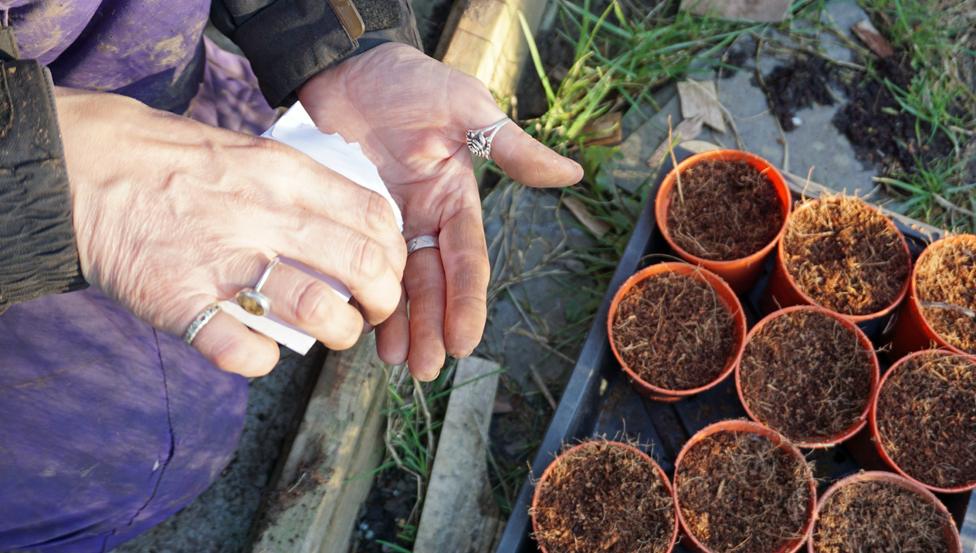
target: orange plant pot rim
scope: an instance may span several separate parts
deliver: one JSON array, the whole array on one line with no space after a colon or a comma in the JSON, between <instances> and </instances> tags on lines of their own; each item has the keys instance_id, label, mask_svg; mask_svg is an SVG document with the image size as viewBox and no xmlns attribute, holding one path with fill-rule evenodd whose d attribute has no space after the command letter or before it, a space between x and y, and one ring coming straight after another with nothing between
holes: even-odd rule
<instances>
[{"instance_id":1,"label":"orange plant pot rim","mask_svg":"<svg viewBox=\"0 0 976 553\"><path fill-rule=\"evenodd\" d=\"M678 480L679 469L685 456L692 446L709 436L722 432L741 432L757 434L773 441L775 445L792 456L809 469L806 459L796 446L780 433L762 424L746 420L737 419L716 422L700 430L687 441L679 453L675 461L675 479L673 484L674 496L674 505L683 531L696 548L705 553L714 553L714 551L701 542L688 530L689 526L682 513L678 493ZM809 495L807 510L807 519L798 538L775 553L794 553L800 549L808 539L813 528L817 505L816 484L811 472L807 484Z\"/></svg>"},{"instance_id":2,"label":"orange plant pot rim","mask_svg":"<svg viewBox=\"0 0 976 553\"><path fill-rule=\"evenodd\" d=\"M630 450L636 454L655 469L656 473L664 485L666 492L672 496L672 507L676 509L674 502L674 492L666 473L651 457L631 444L615 441L587 440L573 446L557 455L555 459L546 467L535 486L530 509L530 515L533 533L534 535L538 533L538 524L535 514L539 499L539 491L542 485L550 476L553 469L563 457L576 450L596 444L603 443ZM678 516L675 511L673 527L667 551L671 552L676 544L679 530ZM536 545L542 553L549 553L543 544L536 540Z\"/></svg>"},{"instance_id":3,"label":"orange plant pot rim","mask_svg":"<svg viewBox=\"0 0 976 553\"><path fill-rule=\"evenodd\" d=\"M973 355L949 343L937 332L929 324L917 295L916 273L924 257L930 252L951 242L961 240L976 240L976 235L970 234L958 234L956 235L946 236L929 244L919 256L912 268L909 284L908 300L917 313L920 327L923 333L942 348L961 355Z\"/></svg>"},{"instance_id":4,"label":"orange plant pot rim","mask_svg":"<svg viewBox=\"0 0 976 553\"><path fill-rule=\"evenodd\" d=\"M918 494L944 514L948 523L944 529L950 544L950 550L945 553L962 553L961 540L951 515L945 506L931 491L912 480L897 474L884 471L864 471L847 476L837 481L831 485L819 499L815 516L814 529L808 542L807 553L817 553L812 536L815 534L816 524L820 517L821 512L826 502L832 495L845 486L857 483L871 481L878 481L895 485Z\"/></svg>"},{"instance_id":5,"label":"orange plant pot rim","mask_svg":"<svg viewBox=\"0 0 976 553\"><path fill-rule=\"evenodd\" d=\"M886 216L875 207L865 202L861 202L867 207L875 211L884 218L888 227L895 232L898 237L909 266L909 277L903 282L898 294L886 307L876 312L860 315L856 315L838 312L823 306L808 295L802 289L788 269L785 260L784 241L780 240L777 249L776 263L779 265L786 282L806 304L821 307L839 315L855 323L859 323L873 320L888 315L896 309L907 295L913 271L910 251L905 237L890 218ZM807 203L791 213L791 217L806 207ZM783 229L789 226L789 219Z\"/></svg>"},{"instance_id":6,"label":"orange plant pot rim","mask_svg":"<svg viewBox=\"0 0 976 553\"><path fill-rule=\"evenodd\" d=\"M724 280L705 268L682 262L661 262L649 266L632 275L622 284L613 297L607 316L607 334L611 349L618 363L629 378L651 394L681 398L693 395L707 390L719 384L732 373L745 345L746 321L743 308L736 294ZM730 311L734 321L737 345L722 371L716 378L702 386L684 390L674 390L660 387L645 381L626 363L618 350L614 340L613 323L619 305L624 296L638 283L652 276L672 272L683 275L693 276L711 287Z\"/></svg>"},{"instance_id":7,"label":"orange plant pot rim","mask_svg":"<svg viewBox=\"0 0 976 553\"><path fill-rule=\"evenodd\" d=\"M976 357L965 354L960 354L940 349L927 349L914 352L904 356L891 366L881 379L872 397L869 416L870 431L877 450L883 461L897 473L912 482L936 493L961 493L976 489L976 480L959 486L947 487L941 487L929 484L917 479L903 470L891 457L884 448L877 421L877 410L879 398L882 390L892 375L899 370L910 360L916 357L934 352L945 353L965 358L976 365Z\"/></svg>"},{"instance_id":8,"label":"orange plant pot rim","mask_svg":"<svg viewBox=\"0 0 976 553\"><path fill-rule=\"evenodd\" d=\"M761 157L746 151L731 149L720 149L694 154L681 162L667 174L658 189L655 199L655 215L658 225L666 242L681 257L695 264L710 267L714 270L733 269L750 264L766 256L776 245L784 234L787 220L792 209L791 195L785 179L773 164ZM667 224L667 216L670 205L670 191L674 187L676 175L701 162L712 161L745 161L767 177L781 200L785 194L787 201L781 203L783 207L783 222L776 236L759 250L741 258L729 260L715 260L703 258L686 251L673 240Z\"/></svg>"},{"instance_id":9,"label":"orange plant pot rim","mask_svg":"<svg viewBox=\"0 0 976 553\"><path fill-rule=\"evenodd\" d=\"M836 313L816 305L801 305L782 308L769 314L761 320L751 329L746 338L746 347L756 333L772 320L797 311L804 311L818 313L828 316L837 321L850 331L854 332L861 346L869 352L872 366L870 376L871 384L868 399L857 421L846 429L826 438L810 441L791 441L796 446L809 449L827 448L842 442L853 436L867 425L873 397L880 380L880 365L872 342L857 325L846 318ZM741 381L741 363L744 356L745 346L735 365L735 380L737 392L740 402L750 419L761 424L766 424L757 417L750 408L743 392Z\"/></svg>"}]
</instances>

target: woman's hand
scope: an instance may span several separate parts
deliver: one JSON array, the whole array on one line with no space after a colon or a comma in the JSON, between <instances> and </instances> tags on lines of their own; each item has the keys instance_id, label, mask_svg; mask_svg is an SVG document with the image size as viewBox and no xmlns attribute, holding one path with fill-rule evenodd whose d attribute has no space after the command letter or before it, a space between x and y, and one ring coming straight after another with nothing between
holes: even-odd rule
<instances>
[{"instance_id":1,"label":"woman's hand","mask_svg":"<svg viewBox=\"0 0 976 553\"><path fill-rule=\"evenodd\" d=\"M272 141L218 129L153 109L121 96L58 89L56 98L72 194L74 221L82 271L87 280L158 329L181 336L197 314L213 301L231 298L242 288L253 286L271 258L281 254L346 283L361 310L343 301L329 286L286 264L276 266L262 292L270 298L274 315L296 325L334 349L348 348L358 340L365 322L380 324L398 308L406 254L405 245L386 200L321 166L300 152ZM221 311L198 335L193 345L220 368L250 377L270 372L278 358L278 346Z\"/></svg>"},{"instance_id":2,"label":"woman's hand","mask_svg":"<svg viewBox=\"0 0 976 553\"><path fill-rule=\"evenodd\" d=\"M360 143L402 209L407 239L426 234L439 235L439 249L423 249L409 256L404 276L405 293L410 305L408 318L405 300L391 318L377 330L379 356L391 364L407 360L413 375L422 380L434 379L442 366L447 352L459 357L468 355L480 341L485 324L489 269L478 189L465 139L465 131L490 125L505 117L486 88L477 80L453 69L408 46L393 43L378 46L310 79L299 92L299 98L322 131L341 134L347 141ZM510 122L495 135L492 149L494 161L514 179L531 187L566 186L582 179L582 168L573 161L555 154Z\"/></svg>"}]
</instances>

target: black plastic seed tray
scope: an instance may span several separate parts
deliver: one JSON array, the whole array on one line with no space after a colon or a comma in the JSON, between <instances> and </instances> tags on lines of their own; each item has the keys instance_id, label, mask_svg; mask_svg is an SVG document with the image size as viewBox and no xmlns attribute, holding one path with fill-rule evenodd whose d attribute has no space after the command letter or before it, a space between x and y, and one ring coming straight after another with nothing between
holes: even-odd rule
<instances>
[{"instance_id":1,"label":"black plastic seed tray","mask_svg":"<svg viewBox=\"0 0 976 553\"><path fill-rule=\"evenodd\" d=\"M672 167L669 161L660 171L593 323L557 409L533 461L531 473L522 486L495 553L524 553L538 551L531 534L529 511L535 482L564 445L596 436L636 442L673 478L673 462L684 443L700 429L716 421L733 418L748 418L737 397L733 375L711 390L673 404L660 403L645 399L634 390L611 352L606 331L606 318L612 298L618 288L630 275L651 264L675 258L656 226L654 204L657 187ZM861 470L886 470L874 452L867 427L851 440L827 450L806 450L814 464L820 492L838 479ZM964 553L976 553L976 497L966 494L940 495L960 527ZM750 327L765 315L759 306L773 263L769 258L764 275L748 294L740 296ZM924 234L919 230L924 226L904 219L895 219L896 223L907 239L913 258L918 256L927 243L939 237L938 233ZM874 339L880 338L885 321L863 330ZM880 359L883 372L891 362L882 353ZM692 153L680 149L675 152L680 161ZM688 552L680 543L674 551ZM806 188L802 192L807 196L816 195Z\"/></svg>"}]
</instances>

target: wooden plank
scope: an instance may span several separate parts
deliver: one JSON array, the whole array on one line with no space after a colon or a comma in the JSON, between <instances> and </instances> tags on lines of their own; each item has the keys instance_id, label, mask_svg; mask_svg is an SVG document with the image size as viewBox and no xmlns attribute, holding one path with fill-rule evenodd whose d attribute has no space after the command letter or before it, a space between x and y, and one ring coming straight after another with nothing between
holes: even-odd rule
<instances>
[{"instance_id":1,"label":"wooden plank","mask_svg":"<svg viewBox=\"0 0 976 553\"><path fill-rule=\"evenodd\" d=\"M357 514L370 489L373 471L381 461L384 394L386 380L385 367L375 354L375 338L371 334L362 338L354 348L343 352L331 352L327 358L296 436L276 474L261 513L255 524L252 553L278 553L284 551L299 553L346 553Z\"/></svg>"},{"instance_id":2,"label":"wooden plank","mask_svg":"<svg viewBox=\"0 0 976 553\"><path fill-rule=\"evenodd\" d=\"M514 94L528 50L518 16L521 11L533 33L537 30L549 0L463 0L454 5L435 55L445 63L479 79L499 97L509 97Z\"/></svg>"},{"instance_id":3,"label":"wooden plank","mask_svg":"<svg viewBox=\"0 0 976 553\"><path fill-rule=\"evenodd\" d=\"M432 553L446 551L461 553L480 553L490 551L501 522L493 496L487 470L488 434L500 372L499 364L483 359L468 357L458 363L452 391L446 412L414 545L413 553Z\"/></svg>"}]
</instances>

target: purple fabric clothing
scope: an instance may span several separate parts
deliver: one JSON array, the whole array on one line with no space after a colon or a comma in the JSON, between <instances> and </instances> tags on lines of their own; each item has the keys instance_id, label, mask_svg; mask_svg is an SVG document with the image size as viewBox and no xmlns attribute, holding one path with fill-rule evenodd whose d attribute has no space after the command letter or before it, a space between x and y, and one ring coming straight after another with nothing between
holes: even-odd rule
<instances>
[{"instance_id":1,"label":"purple fabric clothing","mask_svg":"<svg viewBox=\"0 0 976 553\"><path fill-rule=\"evenodd\" d=\"M117 92L140 100L154 107L182 113L196 92L203 75L203 46L201 38L209 15L210 0L17 0L9 15L23 57L37 59L50 68L56 84L83 89Z\"/></svg>"},{"instance_id":2,"label":"purple fabric clothing","mask_svg":"<svg viewBox=\"0 0 976 553\"><path fill-rule=\"evenodd\" d=\"M273 124L277 115L260 91L257 80L246 58L225 51L205 37L206 64L204 78L197 95L193 98L185 115L195 120L214 126L245 133L259 135Z\"/></svg>"},{"instance_id":3,"label":"purple fabric clothing","mask_svg":"<svg viewBox=\"0 0 976 553\"><path fill-rule=\"evenodd\" d=\"M158 333L94 290L51 296L14 306L0 318L0 551L27 549L48 552L101 552L137 535L181 509L215 480L234 452L243 421L248 386L244 378L219 371L176 338Z\"/></svg>"},{"instance_id":4,"label":"purple fabric clothing","mask_svg":"<svg viewBox=\"0 0 976 553\"><path fill-rule=\"evenodd\" d=\"M93 289L16 304L0 316L0 551L37 551L47 553L92 553L106 551L144 532L187 505L213 482L231 459L242 428L247 395L246 379L219 371L179 339L157 332ZM49 61L59 84L124 93L160 108L182 111L192 98L191 116L204 122L246 132L259 132L269 125L274 113L257 90L257 82L246 61L207 43L208 64L193 61L203 49L200 33L209 2L185 0L64 0L19 0L20 8L11 12L22 53ZM155 46L139 47L138 42L169 47L161 58ZM196 79L184 92L181 82Z\"/></svg>"}]
</instances>

